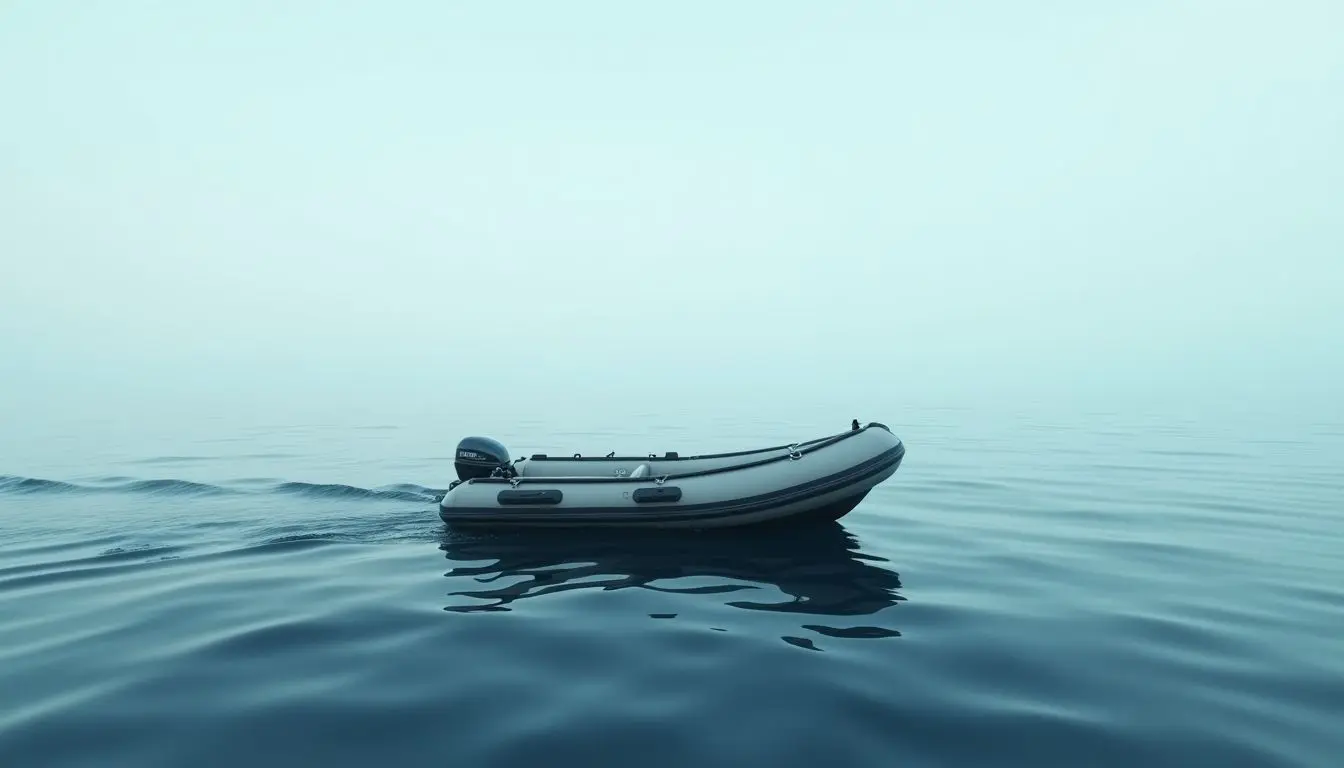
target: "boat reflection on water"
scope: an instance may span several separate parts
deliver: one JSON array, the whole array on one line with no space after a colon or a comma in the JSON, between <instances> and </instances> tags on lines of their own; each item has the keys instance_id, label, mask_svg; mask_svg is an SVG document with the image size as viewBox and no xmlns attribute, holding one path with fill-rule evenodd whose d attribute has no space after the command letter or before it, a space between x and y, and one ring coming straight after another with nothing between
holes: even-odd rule
<instances>
[{"instance_id":1,"label":"boat reflection on water","mask_svg":"<svg viewBox=\"0 0 1344 768\"><path fill-rule=\"evenodd\" d=\"M858 540L837 521L820 525L776 530L759 529L707 534L642 531L615 532L567 531L478 533L446 529L439 547L455 565L444 575L458 583L471 580L472 587L448 593L453 602L444 610L461 613L508 611L520 600L571 590L614 590L634 588L690 595L735 595L725 604L739 609L821 617L870 617L902 601L900 575L884 566L886 559L860 552ZM829 637L897 637L900 633L893 629L870 626L832 627L820 624L803 624L803 628ZM736 598L736 592L769 592L772 586L788 597L774 600ZM786 636L787 643L816 649L810 640ZM681 585L674 582L690 578L709 584ZM671 618L672 614L649 614L653 618Z\"/></svg>"}]
</instances>

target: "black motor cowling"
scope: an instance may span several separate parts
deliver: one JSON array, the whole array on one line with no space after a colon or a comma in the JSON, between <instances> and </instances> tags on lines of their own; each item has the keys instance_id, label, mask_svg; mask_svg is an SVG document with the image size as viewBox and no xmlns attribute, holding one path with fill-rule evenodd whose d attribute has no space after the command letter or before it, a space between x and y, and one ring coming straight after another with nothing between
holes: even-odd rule
<instances>
[{"instance_id":1,"label":"black motor cowling","mask_svg":"<svg viewBox=\"0 0 1344 768\"><path fill-rule=\"evenodd\" d=\"M460 441L456 449L454 465L459 479L463 481L475 478L489 478L497 468L509 469L510 457L508 450L499 442L490 438L475 436L469 436Z\"/></svg>"}]
</instances>

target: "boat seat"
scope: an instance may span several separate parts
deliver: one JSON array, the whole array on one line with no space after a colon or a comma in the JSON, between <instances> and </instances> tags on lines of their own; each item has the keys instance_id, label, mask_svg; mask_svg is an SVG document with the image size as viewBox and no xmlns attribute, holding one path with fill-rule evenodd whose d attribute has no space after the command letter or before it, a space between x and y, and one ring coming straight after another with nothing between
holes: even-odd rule
<instances>
[{"instance_id":1,"label":"boat seat","mask_svg":"<svg viewBox=\"0 0 1344 768\"><path fill-rule=\"evenodd\" d=\"M651 469L648 463L642 463L631 472L629 476L631 478L637 478L649 476Z\"/></svg>"}]
</instances>

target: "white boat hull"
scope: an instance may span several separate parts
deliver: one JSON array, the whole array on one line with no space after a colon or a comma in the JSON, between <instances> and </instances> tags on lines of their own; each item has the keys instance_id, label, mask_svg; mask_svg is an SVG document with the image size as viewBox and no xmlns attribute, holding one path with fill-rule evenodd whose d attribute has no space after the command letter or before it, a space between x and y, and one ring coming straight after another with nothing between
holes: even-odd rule
<instances>
[{"instance_id":1,"label":"white boat hull","mask_svg":"<svg viewBox=\"0 0 1344 768\"><path fill-rule=\"evenodd\" d=\"M727 454L701 456L553 458L538 455L519 461L515 477L472 478L451 487L440 502L440 518L452 525L583 527L721 528L802 519L836 519L853 509L874 487L894 475L904 456L904 445L885 425L875 424L797 445Z\"/></svg>"}]
</instances>

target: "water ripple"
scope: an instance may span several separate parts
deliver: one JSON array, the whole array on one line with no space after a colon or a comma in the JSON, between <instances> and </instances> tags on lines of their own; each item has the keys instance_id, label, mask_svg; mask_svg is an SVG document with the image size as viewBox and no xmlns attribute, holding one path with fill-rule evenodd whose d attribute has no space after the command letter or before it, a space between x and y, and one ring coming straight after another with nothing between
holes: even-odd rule
<instances>
[{"instance_id":1,"label":"water ripple","mask_svg":"<svg viewBox=\"0 0 1344 768\"><path fill-rule=\"evenodd\" d=\"M503 766L870 765L1324 766L1344 752L1337 725L1344 668L1336 627L1344 599L1337 437L1278 433L1234 442L1235 430L1105 416L1092 428L1060 421L982 427L938 413L909 436L919 455L842 522L789 531L700 534L489 533L449 530L434 515L443 462L403 463L443 451L429 443L397 459L371 454L307 460L264 428L239 439L230 459L180 440L143 466L176 466L173 479L125 477L126 461L83 462L78 478L0 477L0 765L86 766L461 765ZM290 427L286 435L341 436L341 430ZM284 466L258 466L258 456L288 452ZM360 444L403 432L360 429Z\"/></svg>"},{"instance_id":2,"label":"water ripple","mask_svg":"<svg viewBox=\"0 0 1344 768\"><path fill-rule=\"evenodd\" d=\"M0 475L0 494L60 494L127 493L162 495L223 495L245 493L271 493L297 495L312 498L351 498L408 501L437 501L444 491L406 483L398 484L384 488L367 489L343 484L322 484L299 482L273 482L248 478L234 482L239 485L254 485L258 483L268 483L266 487L248 489L176 479L156 479L140 480L122 477L109 477L92 484L82 484L36 478Z\"/></svg>"},{"instance_id":3,"label":"water ripple","mask_svg":"<svg viewBox=\"0 0 1344 768\"><path fill-rule=\"evenodd\" d=\"M817 617L874 617L904 601L898 573L880 564L884 559L860 556L857 539L837 523L801 531L739 534L557 534L539 538L524 534L446 535L440 546L454 566L444 575L457 585L445 610L461 613L505 611L518 608L522 601L542 599L573 590L640 590L699 597L761 592L760 599L735 598L720 604L742 610ZM803 627L831 638L879 638L900 636L896 629L870 626L846 627L812 624ZM699 614L677 614L684 621L695 621Z\"/></svg>"}]
</instances>

